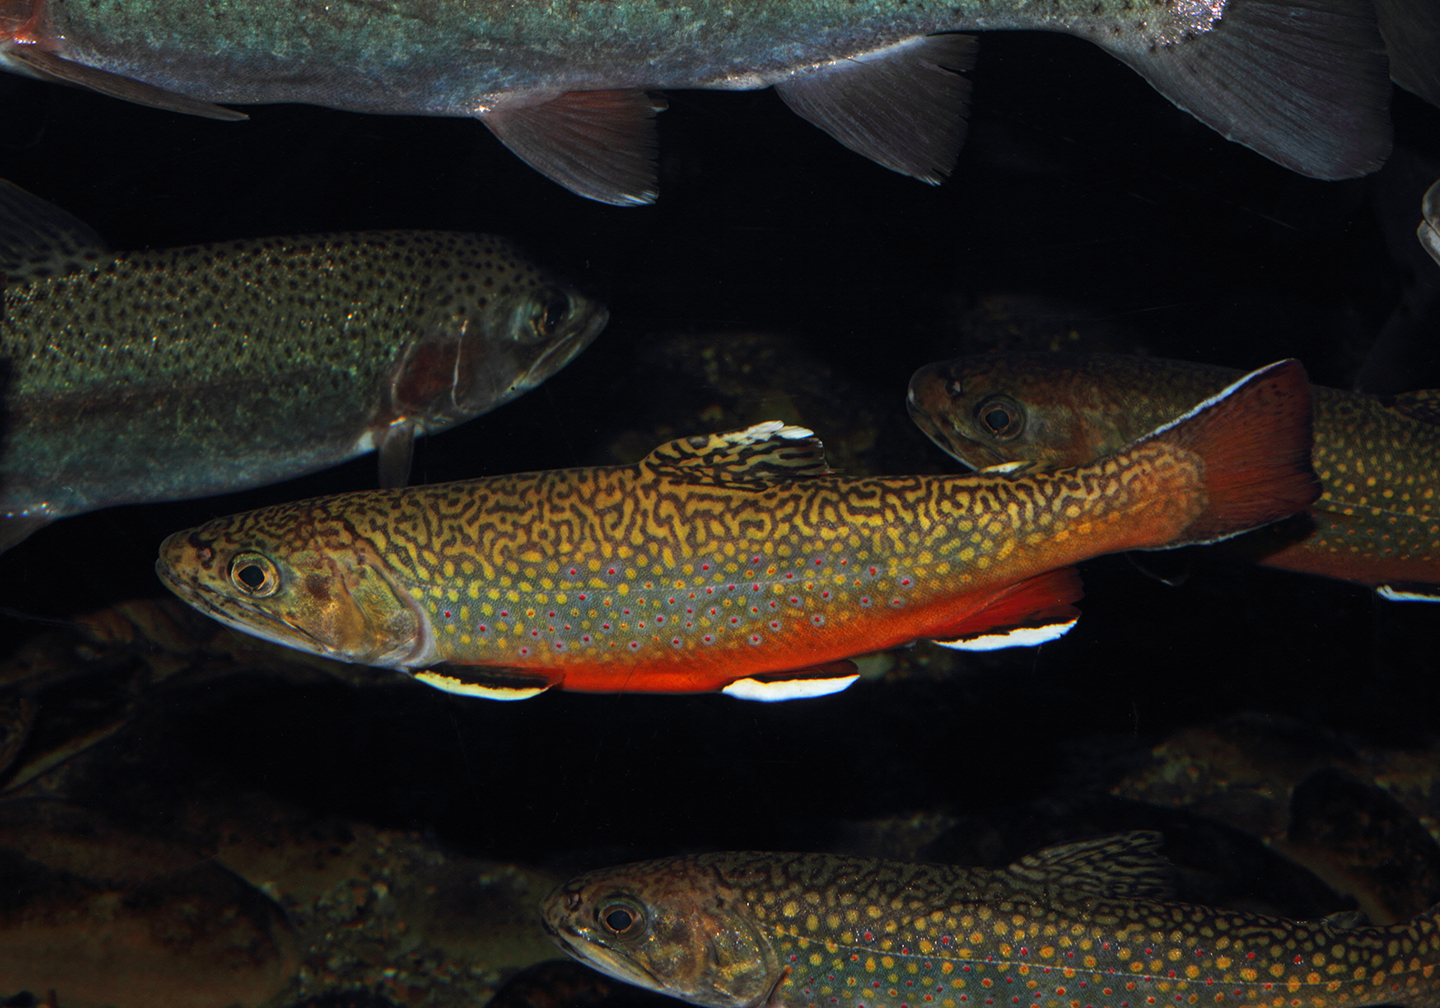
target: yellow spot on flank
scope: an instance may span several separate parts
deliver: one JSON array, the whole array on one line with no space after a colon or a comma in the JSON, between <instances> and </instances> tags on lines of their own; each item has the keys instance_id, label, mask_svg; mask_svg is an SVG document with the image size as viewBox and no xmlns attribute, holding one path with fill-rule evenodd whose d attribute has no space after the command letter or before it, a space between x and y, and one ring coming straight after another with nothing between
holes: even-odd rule
<instances>
[{"instance_id":1,"label":"yellow spot on flank","mask_svg":"<svg viewBox=\"0 0 1440 1008\"><path fill-rule=\"evenodd\" d=\"M788 900L782 907L782 914L786 917L794 917L798 915L799 911L799 904L794 900Z\"/></svg>"}]
</instances>

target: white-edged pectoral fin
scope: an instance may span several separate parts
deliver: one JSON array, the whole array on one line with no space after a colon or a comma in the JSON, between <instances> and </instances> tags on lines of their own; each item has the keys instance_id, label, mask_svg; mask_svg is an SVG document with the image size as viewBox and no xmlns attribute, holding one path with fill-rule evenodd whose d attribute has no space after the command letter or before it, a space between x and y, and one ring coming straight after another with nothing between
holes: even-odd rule
<instances>
[{"instance_id":1,"label":"white-edged pectoral fin","mask_svg":"<svg viewBox=\"0 0 1440 1008\"><path fill-rule=\"evenodd\" d=\"M788 673L777 673L761 677L748 677L734 681L721 690L724 694L740 699L764 702L775 702L824 696L843 691L860 678L854 663L846 659Z\"/></svg>"},{"instance_id":2,"label":"white-edged pectoral fin","mask_svg":"<svg viewBox=\"0 0 1440 1008\"><path fill-rule=\"evenodd\" d=\"M413 672L413 679L442 691L459 695L501 701L514 701L533 698L556 684L543 676L518 670L447 664Z\"/></svg>"}]
</instances>

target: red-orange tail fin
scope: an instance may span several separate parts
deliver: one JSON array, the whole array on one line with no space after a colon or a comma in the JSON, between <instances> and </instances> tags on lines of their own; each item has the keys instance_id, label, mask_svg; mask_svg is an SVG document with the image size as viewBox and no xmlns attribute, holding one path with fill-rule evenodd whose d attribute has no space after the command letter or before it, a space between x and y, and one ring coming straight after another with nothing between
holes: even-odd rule
<instances>
[{"instance_id":1,"label":"red-orange tail fin","mask_svg":"<svg viewBox=\"0 0 1440 1008\"><path fill-rule=\"evenodd\" d=\"M1320 495L1322 487L1311 466L1312 416L1310 387L1303 365L1291 358L1256 370L1137 443L1168 443L1199 454L1205 465L1206 508L1178 539L1162 548L1217 541L1256 528L1303 510Z\"/></svg>"}]
</instances>

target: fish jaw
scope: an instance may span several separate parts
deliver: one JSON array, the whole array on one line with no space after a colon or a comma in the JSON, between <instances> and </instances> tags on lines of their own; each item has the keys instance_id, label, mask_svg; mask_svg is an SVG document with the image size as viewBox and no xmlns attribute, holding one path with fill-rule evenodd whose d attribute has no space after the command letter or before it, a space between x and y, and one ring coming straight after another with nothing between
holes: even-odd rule
<instances>
[{"instance_id":1,"label":"fish jaw","mask_svg":"<svg viewBox=\"0 0 1440 1008\"><path fill-rule=\"evenodd\" d=\"M541 904L541 920L554 941L568 954L615 979L708 1008L757 1008L770 1002L786 971L769 939L750 916L745 902L690 859L680 858L598 871L579 877L552 892ZM631 916L635 926L617 934L612 915L618 909Z\"/></svg>"},{"instance_id":2,"label":"fish jaw","mask_svg":"<svg viewBox=\"0 0 1440 1008\"><path fill-rule=\"evenodd\" d=\"M428 619L405 592L397 592L376 564L346 562L346 556L322 549L280 551L252 539L238 543L212 531L212 525L173 534L162 543L155 570L162 583L184 601L223 624L274 643L337 660L395 669L406 669L433 663L434 642ZM257 593L244 579L257 576L257 570L266 576Z\"/></svg>"}]
</instances>

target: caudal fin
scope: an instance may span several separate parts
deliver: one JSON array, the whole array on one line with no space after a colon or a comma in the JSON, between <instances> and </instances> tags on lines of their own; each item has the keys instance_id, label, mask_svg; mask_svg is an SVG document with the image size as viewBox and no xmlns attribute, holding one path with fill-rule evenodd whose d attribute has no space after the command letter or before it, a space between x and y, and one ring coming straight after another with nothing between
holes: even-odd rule
<instances>
[{"instance_id":1,"label":"caudal fin","mask_svg":"<svg viewBox=\"0 0 1440 1008\"><path fill-rule=\"evenodd\" d=\"M1217 541L1278 520L1304 509L1320 495L1322 487L1311 466L1312 432L1311 395L1306 373L1300 362L1291 358L1252 372L1172 422L1158 429L1136 444L1165 443L1199 454L1204 463L1205 509L1180 537L1161 548Z\"/></svg>"},{"instance_id":2,"label":"caudal fin","mask_svg":"<svg viewBox=\"0 0 1440 1008\"><path fill-rule=\"evenodd\" d=\"M1367 174L1381 167L1391 149L1388 66L1372 0L1229 0L1216 22L1184 26L1172 34L1159 32L1128 44L1120 37L1087 31L1086 35L1130 65L1167 98L1225 136L1301 174L1322 179L1341 179Z\"/></svg>"}]
</instances>

